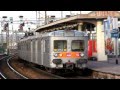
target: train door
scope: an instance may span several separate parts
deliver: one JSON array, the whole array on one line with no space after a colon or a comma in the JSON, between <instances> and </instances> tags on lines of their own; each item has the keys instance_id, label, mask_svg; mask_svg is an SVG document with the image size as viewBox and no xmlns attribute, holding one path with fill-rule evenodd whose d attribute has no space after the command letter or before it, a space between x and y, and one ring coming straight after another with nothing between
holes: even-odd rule
<instances>
[{"instance_id":1,"label":"train door","mask_svg":"<svg viewBox=\"0 0 120 90\"><path fill-rule=\"evenodd\" d=\"M120 55L120 39L118 39L118 55Z\"/></svg>"},{"instance_id":2,"label":"train door","mask_svg":"<svg viewBox=\"0 0 120 90\"><path fill-rule=\"evenodd\" d=\"M32 47L33 45L32 50L33 59L32 62L34 63L36 59L35 55L36 57L35 49L35 45L36 41L35 40L31 41L33 42L32 45L33 43Z\"/></svg>"},{"instance_id":3,"label":"train door","mask_svg":"<svg viewBox=\"0 0 120 90\"><path fill-rule=\"evenodd\" d=\"M41 42L41 65L43 65L44 55L45 44L45 40L42 39Z\"/></svg>"},{"instance_id":4,"label":"train door","mask_svg":"<svg viewBox=\"0 0 120 90\"><path fill-rule=\"evenodd\" d=\"M30 44L32 45L30 46L31 48L30 52L31 56L31 63L33 60L33 42L32 39Z\"/></svg>"},{"instance_id":5,"label":"train door","mask_svg":"<svg viewBox=\"0 0 120 90\"><path fill-rule=\"evenodd\" d=\"M37 59L38 55L38 40L36 38L35 45L35 63L38 63L38 57Z\"/></svg>"}]
</instances>

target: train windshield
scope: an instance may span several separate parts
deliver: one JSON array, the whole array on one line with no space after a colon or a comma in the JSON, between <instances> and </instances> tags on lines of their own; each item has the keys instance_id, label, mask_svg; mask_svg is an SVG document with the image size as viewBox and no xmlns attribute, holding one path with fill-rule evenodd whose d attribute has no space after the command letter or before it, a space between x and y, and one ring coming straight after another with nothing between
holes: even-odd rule
<instances>
[{"instance_id":1,"label":"train windshield","mask_svg":"<svg viewBox=\"0 0 120 90\"><path fill-rule=\"evenodd\" d=\"M84 51L84 45L85 47L84 42L84 40L73 40L71 46L72 44L71 49L73 51Z\"/></svg>"},{"instance_id":2,"label":"train windshield","mask_svg":"<svg viewBox=\"0 0 120 90\"><path fill-rule=\"evenodd\" d=\"M54 40L54 52L58 52L67 51L67 41L65 40Z\"/></svg>"}]
</instances>

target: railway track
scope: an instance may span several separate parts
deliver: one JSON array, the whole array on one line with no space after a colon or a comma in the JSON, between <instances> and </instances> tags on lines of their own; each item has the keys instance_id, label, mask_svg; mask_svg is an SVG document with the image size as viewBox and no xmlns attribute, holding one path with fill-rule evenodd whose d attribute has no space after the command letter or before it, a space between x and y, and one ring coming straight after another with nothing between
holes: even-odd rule
<instances>
[{"instance_id":1,"label":"railway track","mask_svg":"<svg viewBox=\"0 0 120 90\"><path fill-rule=\"evenodd\" d=\"M39 67L39 66L31 66L31 65L28 65L29 67L33 68L36 71L41 73L42 72L43 73L43 77L47 75L51 77L50 79L53 79L56 78L56 79L93 79L93 77L91 76L91 70L87 69L84 72L85 72L85 74L82 75L80 75L81 74L81 72L79 73L72 72L72 73L62 73L60 74L60 73L56 73L56 74L55 73L53 74L49 70L48 71L44 69ZM53 76L54 78L52 78ZM86 72L88 72L86 73ZM27 64L26 64L27 65Z\"/></svg>"},{"instance_id":2,"label":"railway track","mask_svg":"<svg viewBox=\"0 0 120 90\"><path fill-rule=\"evenodd\" d=\"M0 79L7 79L4 75L0 72Z\"/></svg>"},{"instance_id":3,"label":"railway track","mask_svg":"<svg viewBox=\"0 0 120 90\"><path fill-rule=\"evenodd\" d=\"M13 67L19 72L23 75L28 77L30 79L63 79L65 78L49 73L44 71L29 65L28 63L22 61L22 62L16 59L12 60L10 60L10 63L12 67Z\"/></svg>"},{"instance_id":4,"label":"railway track","mask_svg":"<svg viewBox=\"0 0 120 90\"><path fill-rule=\"evenodd\" d=\"M47 79L66 79L66 78L53 74L40 69L34 67L30 67L32 68L39 73L42 73L43 78L46 78L46 76L50 78Z\"/></svg>"},{"instance_id":5,"label":"railway track","mask_svg":"<svg viewBox=\"0 0 120 90\"><path fill-rule=\"evenodd\" d=\"M70 71L72 72L64 73L66 72L62 73L64 72L59 72L59 71L53 74L54 75L61 77L63 78L61 79L93 79L92 75L92 71L89 69L85 69L85 71L83 73L81 69L80 72ZM44 72L51 73L48 69L48 71L44 69L41 70L40 66L39 68L38 66L37 69L42 71ZM32 67L32 68L36 68L36 67ZM59 78L58 77L58 79L59 79Z\"/></svg>"},{"instance_id":6,"label":"railway track","mask_svg":"<svg viewBox=\"0 0 120 90\"><path fill-rule=\"evenodd\" d=\"M85 75L80 75L76 73L72 73L62 74L61 75L57 74L51 74L51 73L44 70L39 69L41 68L32 67L30 68L35 68L33 69L38 71L36 72L38 72L42 73L40 72L44 73L43 76L46 75L51 76L51 79L54 79L56 77L56 79L92 79L94 78L90 75L87 75L83 76ZM54 78L52 78L53 76Z\"/></svg>"},{"instance_id":7,"label":"railway track","mask_svg":"<svg viewBox=\"0 0 120 90\"><path fill-rule=\"evenodd\" d=\"M34 67L29 65L31 64L27 64L27 63L22 61L22 62L16 59L10 59L13 57L5 57L1 60L0 61L0 72L1 70L0 77L2 79L90 79L93 77L89 76L81 76L77 74L73 73L74 74L69 74L61 76L60 75L52 74L43 70L42 70L39 68Z\"/></svg>"},{"instance_id":8,"label":"railway track","mask_svg":"<svg viewBox=\"0 0 120 90\"><path fill-rule=\"evenodd\" d=\"M12 57L10 56L6 56L0 59L0 78L3 79L28 79L26 77L19 73L13 68L10 66L9 61Z\"/></svg>"},{"instance_id":9,"label":"railway track","mask_svg":"<svg viewBox=\"0 0 120 90\"><path fill-rule=\"evenodd\" d=\"M69 79L93 79L93 77L89 75L88 76L80 75L79 75L75 73L74 74L70 74L66 76L63 76L64 78Z\"/></svg>"},{"instance_id":10,"label":"railway track","mask_svg":"<svg viewBox=\"0 0 120 90\"><path fill-rule=\"evenodd\" d=\"M83 71L84 70L79 70L78 68L79 72L75 72L75 71L67 73L66 73L59 75L67 79L93 79L92 75L92 71L90 69L86 69Z\"/></svg>"},{"instance_id":11,"label":"railway track","mask_svg":"<svg viewBox=\"0 0 120 90\"><path fill-rule=\"evenodd\" d=\"M12 61L11 63L13 67L14 67L18 66L19 68L19 70L18 71L22 73L24 75L30 78L31 79L90 79L93 77L87 76L81 76L75 73L70 73L66 74L62 75L64 74L60 75L56 74L51 74L51 73L46 71L46 70L39 68L41 67L36 67L32 64L28 64L28 62L24 62L23 60L14 60L14 65ZM23 73L22 71L26 72L28 73Z\"/></svg>"}]
</instances>

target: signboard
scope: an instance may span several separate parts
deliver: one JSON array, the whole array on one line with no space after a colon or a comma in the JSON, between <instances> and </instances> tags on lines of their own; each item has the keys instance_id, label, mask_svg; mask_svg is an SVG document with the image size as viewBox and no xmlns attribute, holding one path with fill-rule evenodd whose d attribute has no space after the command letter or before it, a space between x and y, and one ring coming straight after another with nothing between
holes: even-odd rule
<instances>
[{"instance_id":1,"label":"signboard","mask_svg":"<svg viewBox=\"0 0 120 90\"><path fill-rule=\"evenodd\" d=\"M118 38L119 37L119 33L117 32L115 33L111 33L111 37L114 38Z\"/></svg>"},{"instance_id":2,"label":"signboard","mask_svg":"<svg viewBox=\"0 0 120 90\"><path fill-rule=\"evenodd\" d=\"M118 18L113 18L112 20L113 30L117 30L118 28Z\"/></svg>"},{"instance_id":3,"label":"signboard","mask_svg":"<svg viewBox=\"0 0 120 90\"><path fill-rule=\"evenodd\" d=\"M13 23L13 17L10 17L10 22Z\"/></svg>"},{"instance_id":4,"label":"signboard","mask_svg":"<svg viewBox=\"0 0 120 90\"><path fill-rule=\"evenodd\" d=\"M115 16L115 11L96 11L96 16L109 16L107 15L111 16Z\"/></svg>"},{"instance_id":5,"label":"signboard","mask_svg":"<svg viewBox=\"0 0 120 90\"><path fill-rule=\"evenodd\" d=\"M106 20L104 20L104 29L107 35L108 34L109 36L109 33L114 33L118 32L118 18L113 18L115 17L108 16Z\"/></svg>"},{"instance_id":6,"label":"signboard","mask_svg":"<svg viewBox=\"0 0 120 90\"><path fill-rule=\"evenodd\" d=\"M112 29L110 26L111 26L111 17L108 17L108 19L105 19L103 23L104 23L103 27L104 26L105 37L111 38L109 37L111 37L111 33Z\"/></svg>"},{"instance_id":7,"label":"signboard","mask_svg":"<svg viewBox=\"0 0 120 90\"><path fill-rule=\"evenodd\" d=\"M108 21L109 20L104 20L104 29L105 31L108 30L106 31L110 30L110 25Z\"/></svg>"}]
</instances>

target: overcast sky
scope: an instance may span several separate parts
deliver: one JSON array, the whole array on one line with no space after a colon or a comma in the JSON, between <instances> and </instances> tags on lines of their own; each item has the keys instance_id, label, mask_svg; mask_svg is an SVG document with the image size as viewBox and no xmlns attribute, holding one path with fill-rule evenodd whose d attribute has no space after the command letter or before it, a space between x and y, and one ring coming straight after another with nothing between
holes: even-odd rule
<instances>
[{"instance_id":1,"label":"overcast sky","mask_svg":"<svg viewBox=\"0 0 120 90\"><path fill-rule=\"evenodd\" d=\"M20 14L21 15L25 17L23 18L34 19L36 18L36 11L0 11L0 18L2 18L2 16L8 16L8 19L10 17L14 17L14 19L19 19ZM61 11L47 11L47 15L55 15L57 17L61 17ZM63 15L66 16L64 15L69 15L70 13L70 11L63 11ZM80 13L80 11L73 11L71 12L74 14ZM40 11L42 17L43 15L44 17L44 11ZM88 13L91 11L81 11L83 13Z\"/></svg>"}]
</instances>

